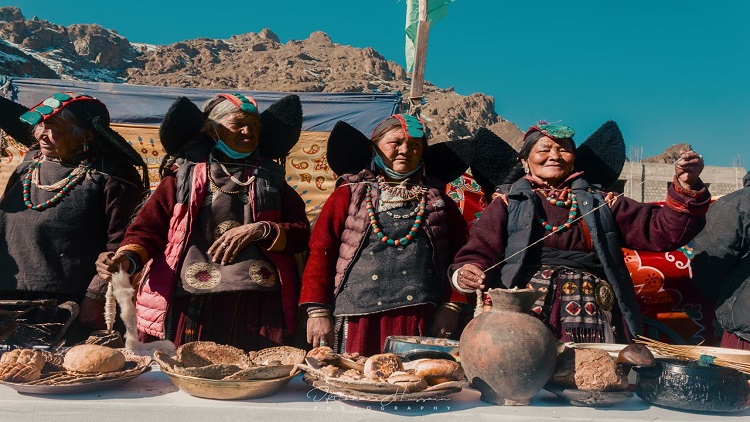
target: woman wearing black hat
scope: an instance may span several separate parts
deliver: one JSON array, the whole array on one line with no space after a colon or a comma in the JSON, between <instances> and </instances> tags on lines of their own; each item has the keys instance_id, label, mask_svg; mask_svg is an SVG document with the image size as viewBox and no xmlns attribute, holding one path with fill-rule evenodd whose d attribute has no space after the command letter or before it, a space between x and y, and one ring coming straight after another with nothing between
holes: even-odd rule
<instances>
[{"instance_id":1,"label":"woman wearing black hat","mask_svg":"<svg viewBox=\"0 0 750 422\"><path fill-rule=\"evenodd\" d=\"M336 189L327 200L315 225L310 246L311 252L303 277L301 304L308 312L307 339L314 346L331 346L341 352L358 353L367 356L381 352L386 338L393 335L454 337L464 296L450 290L446 269L454 254L465 241L467 230L466 223L455 204L440 188L463 172L469 166L454 155L455 160L438 163L432 149L446 146L441 144L429 147L422 122L413 116L398 113L377 125L370 139L341 121L330 135L327 148L329 165L340 176ZM427 176L432 169L444 176L441 183Z\"/></svg>"},{"instance_id":2,"label":"woman wearing black hat","mask_svg":"<svg viewBox=\"0 0 750 422\"><path fill-rule=\"evenodd\" d=\"M294 254L305 251L309 237L309 226L303 200L285 181L284 170L271 159L285 156L298 139L302 122L301 105L297 96L285 97L260 114L253 98L237 93L215 95L205 103L202 113L187 97L177 100L167 114L160 128L160 137L173 165L165 169L162 181L129 228L117 254L103 255L97 264L102 277L109 278L119 267L131 273L148 265L138 290L136 316L140 341L167 339L178 345L194 341L212 341L249 350L256 350L288 343L296 327L299 282Z\"/></svg>"},{"instance_id":3,"label":"woman wearing black hat","mask_svg":"<svg viewBox=\"0 0 750 422\"><path fill-rule=\"evenodd\" d=\"M0 296L6 299L56 299L60 302L71 300L80 304L79 324L68 329L69 341L79 340L96 327L103 328L103 307L106 282L96 275L94 263L101 252L116 250L130 221L148 189L145 164L138 153L118 134L109 127L109 115L105 105L95 98L83 94L66 92L54 94L30 110L7 99L1 99L3 127L10 135L31 148L10 179L0 203ZM143 172L140 177L134 166L140 166Z\"/></svg>"},{"instance_id":4,"label":"woman wearing black hat","mask_svg":"<svg viewBox=\"0 0 750 422\"><path fill-rule=\"evenodd\" d=\"M602 190L598 183L607 186L615 180L624 160L624 143L614 122L609 122L594 134L604 134L598 154L591 154L597 138L592 135L581 147L575 148L572 128L542 123L531 127L526 133L519 157L525 175L510 185L502 185L473 228L467 244L459 252L451 268L454 286L457 290L469 293L478 289L528 287L546 291L546 296L538 300L533 312L548 325L555 337L563 341L586 342L625 342L642 331L641 316L635 299L634 288L624 262L621 247L652 251L669 251L686 244L702 229L711 196L698 177L703 167L702 157L692 151L683 152L675 167L675 175L664 206L640 203ZM622 156L618 169L595 166L608 156ZM486 169L474 168L475 174L487 173ZM616 153L619 145L623 154Z\"/></svg>"}]
</instances>

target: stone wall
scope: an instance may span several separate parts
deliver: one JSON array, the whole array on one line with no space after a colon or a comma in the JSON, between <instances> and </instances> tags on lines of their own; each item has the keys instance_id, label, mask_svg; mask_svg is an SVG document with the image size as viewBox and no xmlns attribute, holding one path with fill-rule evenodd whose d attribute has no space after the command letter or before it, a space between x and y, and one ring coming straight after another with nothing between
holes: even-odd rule
<instances>
[{"instance_id":1,"label":"stone wall","mask_svg":"<svg viewBox=\"0 0 750 422\"><path fill-rule=\"evenodd\" d=\"M616 184L611 189L621 193L628 197L641 202L657 202L664 201L668 187L672 183L674 172L674 166L670 164L630 162L626 162ZM733 167L706 166L700 177L707 184L714 199L726 194L742 188L742 179L746 172L745 168Z\"/></svg>"}]
</instances>

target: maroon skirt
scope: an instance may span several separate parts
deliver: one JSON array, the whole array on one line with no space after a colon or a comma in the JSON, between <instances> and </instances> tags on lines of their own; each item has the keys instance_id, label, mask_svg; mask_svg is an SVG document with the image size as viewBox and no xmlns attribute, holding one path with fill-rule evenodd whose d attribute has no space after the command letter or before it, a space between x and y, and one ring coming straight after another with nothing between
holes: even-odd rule
<instances>
[{"instance_id":1,"label":"maroon skirt","mask_svg":"<svg viewBox=\"0 0 750 422\"><path fill-rule=\"evenodd\" d=\"M238 292L217 293L208 295L189 295L175 298L170 309L168 326L175 327L168 330L168 339L173 341L176 346L192 341L211 341L221 344L231 345L247 351L254 351L284 344L285 336L284 318L280 292L270 292L242 291ZM152 336L139 332L140 340L145 342L158 340Z\"/></svg>"},{"instance_id":2,"label":"maroon skirt","mask_svg":"<svg viewBox=\"0 0 750 422\"><path fill-rule=\"evenodd\" d=\"M344 325L346 332L346 342L345 351L349 353L358 353L363 356L369 356L381 353L387 336L425 336L434 312L434 306L430 304L406 307L368 315L346 317L346 321Z\"/></svg>"}]
</instances>

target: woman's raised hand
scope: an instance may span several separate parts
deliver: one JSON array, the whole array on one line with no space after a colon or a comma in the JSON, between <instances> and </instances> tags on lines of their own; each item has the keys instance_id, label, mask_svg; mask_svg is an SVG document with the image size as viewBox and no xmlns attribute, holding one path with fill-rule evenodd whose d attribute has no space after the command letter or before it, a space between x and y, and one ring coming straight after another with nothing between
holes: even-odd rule
<instances>
[{"instance_id":1,"label":"woman's raised hand","mask_svg":"<svg viewBox=\"0 0 750 422\"><path fill-rule=\"evenodd\" d=\"M482 290L485 288L484 281L486 277L484 272L477 266L473 264L465 264L457 270L457 283L461 288L471 290Z\"/></svg>"},{"instance_id":2,"label":"woman's raised hand","mask_svg":"<svg viewBox=\"0 0 750 422\"><path fill-rule=\"evenodd\" d=\"M112 252L104 252L99 255L96 264L97 274L106 281L111 280L112 275L118 272L122 268L127 274L130 269L130 262L124 253L116 254Z\"/></svg>"},{"instance_id":3,"label":"woman's raised hand","mask_svg":"<svg viewBox=\"0 0 750 422\"><path fill-rule=\"evenodd\" d=\"M224 232L208 249L208 254L212 256L213 262L225 265L232 263L243 248L244 249L250 243L261 239L266 231L264 223L258 222L238 226Z\"/></svg>"},{"instance_id":4,"label":"woman's raised hand","mask_svg":"<svg viewBox=\"0 0 750 422\"><path fill-rule=\"evenodd\" d=\"M675 176L683 187L687 189L694 190L697 184L699 175L700 175L704 167L704 162L702 156L692 150L680 151L680 157L675 164Z\"/></svg>"}]
</instances>

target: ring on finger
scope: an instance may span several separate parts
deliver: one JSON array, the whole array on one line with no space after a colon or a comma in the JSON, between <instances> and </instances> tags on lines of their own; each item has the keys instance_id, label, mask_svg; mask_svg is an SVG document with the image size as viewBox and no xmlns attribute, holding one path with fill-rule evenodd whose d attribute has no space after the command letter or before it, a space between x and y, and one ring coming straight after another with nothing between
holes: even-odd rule
<instances>
[{"instance_id":1,"label":"ring on finger","mask_svg":"<svg viewBox=\"0 0 750 422\"><path fill-rule=\"evenodd\" d=\"M226 248L230 245L226 242L222 242L221 245L225 248Z\"/></svg>"}]
</instances>

